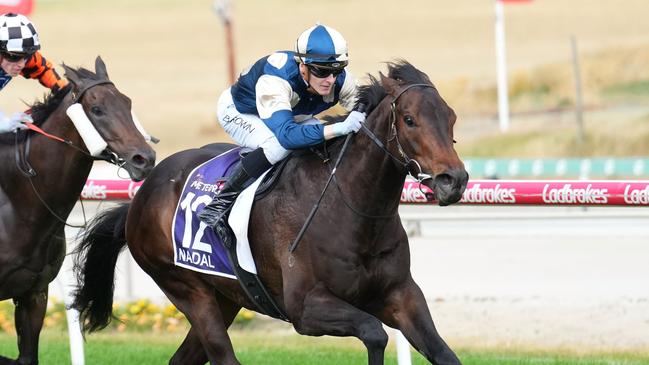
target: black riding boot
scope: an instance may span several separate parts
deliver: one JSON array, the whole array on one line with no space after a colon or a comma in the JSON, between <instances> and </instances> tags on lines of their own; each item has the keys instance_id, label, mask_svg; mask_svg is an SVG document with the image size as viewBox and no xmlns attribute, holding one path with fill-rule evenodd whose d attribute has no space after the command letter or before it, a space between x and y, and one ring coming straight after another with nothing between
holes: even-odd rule
<instances>
[{"instance_id":1,"label":"black riding boot","mask_svg":"<svg viewBox=\"0 0 649 365\"><path fill-rule=\"evenodd\" d=\"M251 184L254 180L246 171L241 163L238 163L235 167L232 173L222 189L213 199L201 212L198 216L198 218L209 226L215 228L217 222L218 222L227 216L228 211L241 191Z\"/></svg>"},{"instance_id":2,"label":"black riding boot","mask_svg":"<svg viewBox=\"0 0 649 365\"><path fill-rule=\"evenodd\" d=\"M261 147L244 156L238 165L235 166L233 171L222 189L204 209L197 217L215 230L220 230L219 223L227 217L230 209L240 192L251 184L269 168L272 166L267 159Z\"/></svg>"}]
</instances>

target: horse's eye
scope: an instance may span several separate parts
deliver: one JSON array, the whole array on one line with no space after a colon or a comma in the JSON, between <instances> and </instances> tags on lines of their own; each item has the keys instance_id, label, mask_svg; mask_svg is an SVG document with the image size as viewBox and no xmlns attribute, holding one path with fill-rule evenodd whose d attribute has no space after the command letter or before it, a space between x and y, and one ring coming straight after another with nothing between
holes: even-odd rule
<instances>
[{"instance_id":1,"label":"horse's eye","mask_svg":"<svg viewBox=\"0 0 649 365\"><path fill-rule=\"evenodd\" d=\"M412 127L415 125L415 122L413 117L409 115L408 115L404 117L404 120L407 126Z\"/></svg>"},{"instance_id":2,"label":"horse's eye","mask_svg":"<svg viewBox=\"0 0 649 365\"><path fill-rule=\"evenodd\" d=\"M454 139L453 138L453 143L455 144L458 142Z\"/></svg>"},{"instance_id":3,"label":"horse's eye","mask_svg":"<svg viewBox=\"0 0 649 365\"><path fill-rule=\"evenodd\" d=\"M94 115L98 116L102 116L104 114L103 110L99 107L97 106L93 106L92 108L91 106L91 111Z\"/></svg>"}]
</instances>

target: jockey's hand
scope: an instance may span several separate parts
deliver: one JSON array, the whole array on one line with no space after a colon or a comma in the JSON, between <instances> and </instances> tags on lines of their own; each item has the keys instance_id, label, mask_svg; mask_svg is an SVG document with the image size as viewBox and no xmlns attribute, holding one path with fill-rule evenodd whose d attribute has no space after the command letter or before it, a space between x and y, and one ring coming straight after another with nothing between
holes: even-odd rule
<instances>
[{"instance_id":1,"label":"jockey's hand","mask_svg":"<svg viewBox=\"0 0 649 365\"><path fill-rule=\"evenodd\" d=\"M12 132L21 129L27 129L28 127L22 121L33 122L32 117L24 113L20 112L21 113L14 113L11 117L7 117L0 113L0 133Z\"/></svg>"},{"instance_id":2,"label":"jockey's hand","mask_svg":"<svg viewBox=\"0 0 649 365\"><path fill-rule=\"evenodd\" d=\"M362 124L365 120L366 115L362 112L352 111L344 121L342 122L331 125L333 134L340 136L359 131Z\"/></svg>"},{"instance_id":3,"label":"jockey's hand","mask_svg":"<svg viewBox=\"0 0 649 365\"><path fill-rule=\"evenodd\" d=\"M26 122L33 123L33 119L32 119L31 115L27 114L23 112L17 112L12 115L10 119L14 125L15 129L28 129L27 125L23 124Z\"/></svg>"}]
</instances>

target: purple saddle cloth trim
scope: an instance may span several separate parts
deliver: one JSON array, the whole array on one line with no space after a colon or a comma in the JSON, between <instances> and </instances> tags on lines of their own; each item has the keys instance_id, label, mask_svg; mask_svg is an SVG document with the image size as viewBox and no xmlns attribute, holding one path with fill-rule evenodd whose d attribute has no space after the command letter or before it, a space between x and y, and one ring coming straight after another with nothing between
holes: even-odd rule
<instances>
[{"instance_id":1,"label":"purple saddle cloth trim","mask_svg":"<svg viewBox=\"0 0 649 365\"><path fill-rule=\"evenodd\" d=\"M186 181L176 209L172 225L172 232L174 251L174 264L194 271L236 279L234 272L230 264L225 250L218 235L196 217L212 199L215 194L222 188L225 178L239 158L240 148L234 148L199 165L191 173Z\"/></svg>"}]
</instances>

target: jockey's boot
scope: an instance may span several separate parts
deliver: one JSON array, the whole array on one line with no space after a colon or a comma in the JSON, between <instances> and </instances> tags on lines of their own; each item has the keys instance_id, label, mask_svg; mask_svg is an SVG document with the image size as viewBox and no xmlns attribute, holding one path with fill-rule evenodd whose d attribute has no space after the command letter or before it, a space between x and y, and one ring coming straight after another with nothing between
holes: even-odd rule
<instances>
[{"instance_id":1,"label":"jockey's boot","mask_svg":"<svg viewBox=\"0 0 649 365\"><path fill-rule=\"evenodd\" d=\"M229 210L239 193L253 182L254 180L245 170L242 163L239 162L234 168L231 174L222 189L213 199L201 212L198 216L198 218L209 226L215 228L217 222L226 217Z\"/></svg>"},{"instance_id":2,"label":"jockey's boot","mask_svg":"<svg viewBox=\"0 0 649 365\"><path fill-rule=\"evenodd\" d=\"M269 168L272 166L266 158L262 148L258 148L244 156L238 164L234 168L223 188L203 210L198 214L198 218L216 231L227 246L226 240L229 240L228 234L222 234L227 228L225 220L233 204L240 192L251 184Z\"/></svg>"}]
</instances>

